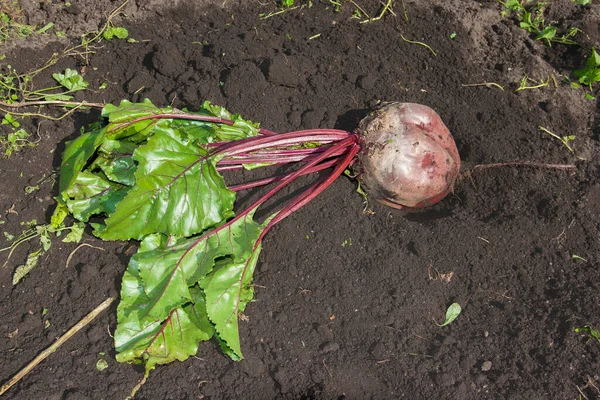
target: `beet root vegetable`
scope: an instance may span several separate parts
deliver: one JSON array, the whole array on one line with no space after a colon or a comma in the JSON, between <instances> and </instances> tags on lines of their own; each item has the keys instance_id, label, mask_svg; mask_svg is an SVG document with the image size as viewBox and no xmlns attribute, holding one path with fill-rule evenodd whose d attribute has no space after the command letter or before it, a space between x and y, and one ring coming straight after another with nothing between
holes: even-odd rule
<instances>
[{"instance_id":1,"label":"beet root vegetable","mask_svg":"<svg viewBox=\"0 0 600 400\"><path fill-rule=\"evenodd\" d=\"M102 112L104 120L66 145L61 162L58 203L51 224L58 229L69 214L83 223L93 219L94 234L104 240L138 240L142 243L124 273L114 338L118 362L145 363L146 374L158 365L185 359L196 353L199 342L215 337L226 354L237 360L242 358L237 322L253 297L252 275L262 247L262 240L269 229L317 196L351 166L377 200L394 207L421 207L435 203L451 191L461 163L451 134L432 109L417 104L401 103L386 105L362 121L355 132L332 129L314 129L277 134L207 102L196 112L185 112L170 108L158 108L148 101L137 103L123 101L119 106L107 105ZM254 220L256 210L299 177L321 171L320 178L260 223ZM280 169L289 172L229 185L221 171L290 165L297 167ZM245 210L234 210L237 191L265 188Z\"/></svg>"},{"instance_id":2,"label":"beet root vegetable","mask_svg":"<svg viewBox=\"0 0 600 400\"><path fill-rule=\"evenodd\" d=\"M451 192L460 169L460 160L455 143L449 131L437 113L427 106L411 103L391 103L377 110L371 115L361 121L357 131L361 139L361 149L357 156L358 164L355 168L370 194L383 204L397 208L409 207L414 208L429 206L439 201Z\"/></svg>"}]
</instances>

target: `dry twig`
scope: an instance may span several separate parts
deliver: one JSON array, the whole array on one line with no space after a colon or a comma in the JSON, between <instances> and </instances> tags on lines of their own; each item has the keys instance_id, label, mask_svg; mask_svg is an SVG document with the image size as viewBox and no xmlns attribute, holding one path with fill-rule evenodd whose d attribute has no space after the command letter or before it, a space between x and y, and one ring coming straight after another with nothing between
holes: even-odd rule
<instances>
[{"instance_id":1,"label":"dry twig","mask_svg":"<svg viewBox=\"0 0 600 400\"><path fill-rule=\"evenodd\" d=\"M112 297L107 299L86 316L59 338L50 346L39 354L36 358L14 376L5 384L4 384L0 390L0 396L1 396L30 372L40 363L46 359L51 354L55 352L58 348L79 331L87 325L101 313L108 308L115 299L116 298Z\"/></svg>"}]
</instances>

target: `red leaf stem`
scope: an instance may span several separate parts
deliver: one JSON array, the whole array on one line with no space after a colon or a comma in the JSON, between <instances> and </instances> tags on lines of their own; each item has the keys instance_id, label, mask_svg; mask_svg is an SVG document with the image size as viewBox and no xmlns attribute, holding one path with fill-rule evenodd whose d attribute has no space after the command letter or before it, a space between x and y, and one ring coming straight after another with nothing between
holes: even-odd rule
<instances>
[{"instance_id":1,"label":"red leaf stem","mask_svg":"<svg viewBox=\"0 0 600 400\"><path fill-rule=\"evenodd\" d=\"M345 148L352 144L351 150L347 153L353 157L345 156L343 160L346 164L344 167L348 165L357 151L358 145L356 144L358 139L357 135L348 134L348 137L328 149L317 157L307 163L297 170L283 177L277 185L266 193L240 213L226 223L198 237L194 243L187 251L189 251L195 246L203 241L209 236L216 234L223 229L227 228L241 218L245 217L253 210L257 208L274 195L290 183L299 177L305 174L307 170L314 167L328 158L341 147ZM295 207L293 211L288 210L286 216L308 202L304 201L300 206ZM273 226L272 220L268 225L269 227ZM334 172L338 171L340 167L338 166ZM335 176L337 177L344 168ZM284 218L278 218L277 221L279 221ZM319 194L317 193L308 200ZM329 184L336 178L333 178ZM330 179L333 174L327 179ZM260 240L256 242L259 244Z\"/></svg>"},{"instance_id":2,"label":"red leaf stem","mask_svg":"<svg viewBox=\"0 0 600 400\"><path fill-rule=\"evenodd\" d=\"M256 187L263 186L271 183L280 181L290 174L289 173L261 179L245 183L234 185L227 186L231 191L238 191L250 189ZM311 168L306 169L301 175L305 175L320 171L331 167L340 161L337 159L333 159L324 162L315 166Z\"/></svg>"},{"instance_id":3,"label":"red leaf stem","mask_svg":"<svg viewBox=\"0 0 600 400\"><path fill-rule=\"evenodd\" d=\"M245 153L236 155L231 157L224 158L218 161L217 165L233 165L259 163L265 163L283 164L300 161L309 160L316 155L325 151L328 147L325 145L314 148L290 149L263 150L245 154ZM336 157L345 153L345 148L340 148L336 153L332 154L332 157Z\"/></svg>"},{"instance_id":4,"label":"red leaf stem","mask_svg":"<svg viewBox=\"0 0 600 400\"><path fill-rule=\"evenodd\" d=\"M316 142L320 145L341 141L349 137L354 137L354 135L346 131L329 129L316 129L310 130L297 131L274 135L250 137L225 143L214 149L211 155L223 154L226 156L231 156L242 153L247 153L258 150L269 148L298 145L304 143Z\"/></svg>"},{"instance_id":5,"label":"red leaf stem","mask_svg":"<svg viewBox=\"0 0 600 400\"><path fill-rule=\"evenodd\" d=\"M271 227L302 207L326 189L336 179L340 176L343 172L352 162L360 149L360 146L355 142L350 149L341 160L338 160L338 163L330 175L313 185L289 203L269 222L257 240L257 244L259 244L262 238Z\"/></svg>"}]
</instances>

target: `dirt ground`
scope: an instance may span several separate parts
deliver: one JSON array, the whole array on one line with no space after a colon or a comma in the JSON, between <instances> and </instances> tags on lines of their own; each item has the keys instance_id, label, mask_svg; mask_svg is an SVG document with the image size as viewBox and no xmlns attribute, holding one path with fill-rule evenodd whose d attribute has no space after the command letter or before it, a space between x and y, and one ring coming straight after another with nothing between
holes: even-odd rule
<instances>
[{"instance_id":1,"label":"dirt ground","mask_svg":"<svg viewBox=\"0 0 600 400\"><path fill-rule=\"evenodd\" d=\"M103 41L85 64L81 57L65 57L39 78L39 88L53 85L50 73L72 68L83 72L92 89L79 93L76 99L97 102L151 99L156 105L196 108L205 98L277 132L323 127L351 130L380 101L403 101L427 104L439 113L455 137L465 170L453 194L429 210L409 214L372 204L373 214L363 213L363 201L353 181L341 177L328 190L267 234L255 275L256 301L248 306L240 331L244 361L235 362L222 355L216 342L202 343L196 357L156 368L135 398L141 399L600 399L600 342L573 331L588 324L600 330L600 104L564 82L583 63L593 45L600 49L600 4L582 7L568 0L552 1L545 16L562 29L575 26L583 31L576 37L581 46L546 45L525 32L514 18L502 18L498 1L408 1L395 3L394 15L364 25L352 17L352 3L344 2L340 13L326 0L264 19L259 16L277 9L273 2L137 2L131 1L117 20L138 43L119 40ZM19 285L12 287L12 274L36 243L21 246L0 274L0 381L7 380L103 300L119 294L121 277L136 243L102 242L86 232L84 242L104 249L80 248L65 269L67 256L77 245L56 240L39 264ZM141 367L116 363L112 336L116 323L116 303L4 395L12 399L124 399L143 375ZM40 143L0 161L0 230L17 235L26 221L48 222L58 189L50 179L37 183L58 168L65 141L77 136L81 127L99 118L98 111L82 111L56 122L36 117L21 120L23 127L34 133L39 126ZM53 21L66 38L16 40L0 50L6 57L0 64L28 72L99 23L120 3L110 0L47 2L21 1L24 16L31 25ZM474 165L514 161L577 165L575 170L516 167L473 169ZM463 313L448 326L438 327L449 304L460 303ZM549 78L549 86L515 92L524 74L540 83ZM559 140L540 130L541 126L560 136L574 135L571 153ZM378 1L356 1L375 15ZM435 53L400 38L426 43ZM109 364L102 372L95 367L100 358ZM34 184L41 187L29 195L23 189Z\"/></svg>"}]
</instances>

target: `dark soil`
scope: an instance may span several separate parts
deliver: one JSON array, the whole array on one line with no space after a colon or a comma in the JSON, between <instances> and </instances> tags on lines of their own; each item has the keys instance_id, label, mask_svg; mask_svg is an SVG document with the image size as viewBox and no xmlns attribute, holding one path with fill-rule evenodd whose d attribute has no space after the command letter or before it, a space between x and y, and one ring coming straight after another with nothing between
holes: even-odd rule
<instances>
[{"instance_id":1,"label":"dark soil","mask_svg":"<svg viewBox=\"0 0 600 400\"><path fill-rule=\"evenodd\" d=\"M155 104L194 109L206 98L278 132L326 126L350 130L380 101L410 101L434 107L454 135L466 170L454 193L432 209L410 214L371 204L374 214L363 213L363 199L355 192L356 182L343 178L267 235L255 276L257 302L249 305L240 331L245 360L235 363L222 354L215 342L203 343L196 357L157 368L135 398L142 399L559 399L600 398L600 392L587 382L600 386L600 343L573 331L587 324L600 330L600 105L563 82L582 63L592 46L600 47L600 4L581 8L568 0L553 1L546 18L561 27L578 27L585 32L577 37L582 46L544 45L519 28L517 20L501 17L497 1L406 1L407 23L398 0L393 15L365 25L352 18L350 2L336 14L327 0L263 20L258 15L276 9L253 1L243 6L185 2L179 5L127 4L127 18L117 19L139 43L110 40L90 56L84 72L92 90L80 93L77 99L98 102L151 99ZM7 380L108 296L118 296L121 277L136 243L104 243L86 233L85 242L105 250L81 247L65 269L67 256L78 245L56 241L29 276L13 288L12 273L38 243L23 245L0 272L0 379ZM142 368L116 362L111 334L116 325L116 303L4 395L16 399L124 399L142 376ZM64 143L100 113L84 110L55 123L38 117L21 120L24 128L40 134L40 144L0 161L0 230L18 235L24 221L48 222L58 188L48 179L31 195L23 191L57 169ZM50 18L77 43L76 26L100 21L118 3L108 0L72 1L74 9L46 2L23 2L25 15L34 22ZM35 36L14 45L3 62L23 71L35 69L66 42L35 43ZM517 161L576 164L576 171L510 167L469 171L475 164ZM39 78L38 87L52 86L50 73L84 66L81 57L65 58ZM461 316L446 327L436 327L453 301L464 307ZM514 92L524 74L540 82L550 77L549 87ZM539 129L540 125L560 135L576 135L573 154L557 140ZM437 54L400 39L401 33L406 39L426 42ZM464 86L484 82L500 83L506 91L490 86ZM108 361L108 368L100 372L95 367L99 358ZM367 9L376 10L378 2L359 1ZM105 81L108 89L95 90Z\"/></svg>"}]
</instances>

